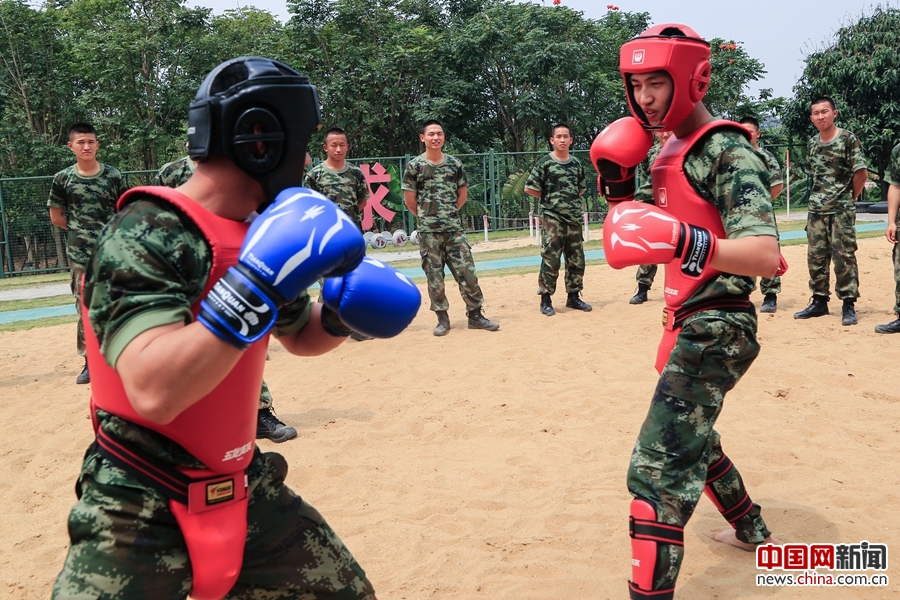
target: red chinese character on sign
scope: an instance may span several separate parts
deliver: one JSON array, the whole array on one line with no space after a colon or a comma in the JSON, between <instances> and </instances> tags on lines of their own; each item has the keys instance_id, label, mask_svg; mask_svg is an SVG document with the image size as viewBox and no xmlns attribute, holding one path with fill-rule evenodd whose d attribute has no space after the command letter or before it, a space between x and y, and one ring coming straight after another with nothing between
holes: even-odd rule
<instances>
[{"instance_id":1,"label":"red chinese character on sign","mask_svg":"<svg viewBox=\"0 0 900 600\"><path fill-rule=\"evenodd\" d=\"M826 545L810 545L810 569L815 569L819 567L825 567L833 570L835 563L835 549L833 545Z\"/></svg>"},{"instance_id":2,"label":"red chinese character on sign","mask_svg":"<svg viewBox=\"0 0 900 600\"><path fill-rule=\"evenodd\" d=\"M364 209L364 215L362 225L364 230L371 229L374 223L373 210L379 214L389 224L397 213L380 204L387 195L390 190L386 184L391 181L391 176L380 163L376 162L371 168L368 164L361 164L360 167L364 175L370 194L369 198ZM378 186L376 191L372 186L376 183L383 184Z\"/></svg>"},{"instance_id":3,"label":"red chinese character on sign","mask_svg":"<svg viewBox=\"0 0 900 600\"><path fill-rule=\"evenodd\" d=\"M809 567L809 548L804 544L786 544L784 547L784 563L783 568L786 570L807 570Z\"/></svg>"},{"instance_id":4,"label":"red chinese character on sign","mask_svg":"<svg viewBox=\"0 0 900 600\"><path fill-rule=\"evenodd\" d=\"M766 569L771 570L777 568L781 568L783 561L783 550L781 546L768 544L757 546L756 559L758 569Z\"/></svg>"}]
</instances>

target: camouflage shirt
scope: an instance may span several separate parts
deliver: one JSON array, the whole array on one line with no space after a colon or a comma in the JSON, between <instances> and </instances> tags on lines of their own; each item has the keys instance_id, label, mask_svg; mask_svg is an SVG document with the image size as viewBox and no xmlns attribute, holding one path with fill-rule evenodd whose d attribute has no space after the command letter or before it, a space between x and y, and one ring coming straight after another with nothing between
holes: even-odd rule
<instances>
[{"instance_id":1,"label":"camouflage shirt","mask_svg":"<svg viewBox=\"0 0 900 600\"><path fill-rule=\"evenodd\" d=\"M781 166L775 156L764 148L758 148L756 150L763 160L769 172L769 180L770 188L775 186L784 184Z\"/></svg>"},{"instance_id":2,"label":"camouflage shirt","mask_svg":"<svg viewBox=\"0 0 900 600\"><path fill-rule=\"evenodd\" d=\"M525 184L525 189L536 191L540 193L539 209L541 213L548 212L568 223L575 225L582 223L584 210L581 198L586 189L586 178L584 168L578 159L570 155L569 159L564 162L557 160L551 153L543 157L533 168Z\"/></svg>"},{"instance_id":3,"label":"camouflage shirt","mask_svg":"<svg viewBox=\"0 0 900 600\"><path fill-rule=\"evenodd\" d=\"M401 189L416 192L416 204L418 216L418 232L458 232L463 231L457 206L457 191L461 188L469 186L461 160L444 153L444 161L439 164L431 164L423 154L411 160L405 168Z\"/></svg>"},{"instance_id":4,"label":"camouflage shirt","mask_svg":"<svg viewBox=\"0 0 900 600\"><path fill-rule=\"evenodd\" d=\"M826 214L851 210L853 209L852 183L855 172L860 169L866 169L867 165L861 146L855 135L847 130L839 129L837 136L832 141L823 144L817 134L808 141L807 169L812 179L812 188L809 200L809 211Z\"/></svg>"},{"instance_id":5,"label":"camouflage shirt","mask_svg":"<svg viewBox=\"0 0 900 600\"><path fill-rule=\"evenodd\" d=\"M71 262L85 266L89 261L96 241L102 229L116 213L116 203L120 195L128 189L122 175L117 169L101 163L101 169L98 174L86 177L79 174L75 164L55 174L52 184L47 206L62 209L67 219L67 254Z\"/></svg>"},{"instance_id":6,"label":"camouflage shirt","mask_svg":"<svg viewBox=\"0 0 900 600\"><path fill-rule=\"evenodd\" d=\"M900 144L897 144L892 150L888 167L886 171L885 178L889 185L900 187ZM900 212L898 212L897 222L900 224Z\"/></svg>"},{"instance_id":7,"label":"camouflage shirt","mask_svg":"<svg viewBox=\"0 0 900 600\"><path fill-rule=\"evenodd\" d=\"M651 167L662 148L662 144L658 139L654 139L653 145L648 153L647 157L638 165L636 176L637 176L636 183L637 187L634 199L641 202L652 203Z\"/></svg>"},{"instance_id":8,"label":"camouflage shirt","mask_svg":"<svg viewBox=\"0 0 900 600\"><path fill-rule=\"evenodd\" d=\"M348 163L342 171L335 171L329 168L322 162L311 169L305 176L304 185L309 188L322 194L335 203L360 226L362 221L362 213L359 208L359 203L366 200L369 196L369 191L364 175L359 167Z\"/></svg>"},{"instance_id":9,"label":"camouflage shirt","mask_svg":"<svg viewBox=\"0 0 900 600\"><path fill-rule=\"evenodd\" d=\"M152 185L176 188L184 184L193 175L195 168L194 162L188 157L184 157L166 164L158 171L153 180Z\"/></svg>"},{"instance_id":10,"label":"camouflage shirt","mask_svg":"<svg viewBox=\"0 0 900 600\"><path fill-rule=\"evenodd\" d=\"M114 367L124 348L141 333L155 327L178 322L192 323L191 305L197 301L204 290L212 264L211 249L196 225L179 211L163 201L147 197L131 202L120 211L100 235L96 251L86 269L84 299L93 329L107 364ZM187 466L199 463L174 442L155 432L101 411L100 421L105 431L119 438L133 441L152 454L166 461ZM308 322L311 303L305 292L295 301L281 308L273 333L278 336L296 332Z\"/></svg>"}]
</instances>

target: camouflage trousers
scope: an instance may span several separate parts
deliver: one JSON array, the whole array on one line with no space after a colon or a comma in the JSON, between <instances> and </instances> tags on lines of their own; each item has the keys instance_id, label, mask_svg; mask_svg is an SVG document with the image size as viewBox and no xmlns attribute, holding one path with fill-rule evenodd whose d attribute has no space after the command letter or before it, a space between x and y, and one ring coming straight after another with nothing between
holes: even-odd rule
<instances>
[{"instance_id":1,"label":"camouflage trousers","mask_svg":"<svg viewBox=\"0 0 900 600\"><path fill-rule=\"evenodd\" d=\"M895 286L895 299L894 312L900 315L900 244L894 244L892 254L894 270Z\"/></svg>"},{"instance_id":2,"label":"camouflage trousers","mask_svg":"<svg viewBox=\"0 0 900 600\"><path fill-rule=\"evenodd\" d=\"M759 281L760 290L763 295L770 294L779 294L781 291L781 277L777 275L772 278L765 278L761 277Z\"/></svg>"},{"instance_id":3,"label":"camouflage trousers","mask_svg":"<svg viewBox=\"0 0 900 600\"><path fill-rule=\"evenodd\" d=\"M755 334L755 316L743 314L736 318L718 318L715 311L707 311L690 318L684 325L668 361L663 370L632 454L627 476L628 490L634 496L655 506L658 522L685 527L707 485L707 469L724 456L719 433L714 428L725 394L733 388L758 355L759 349ZM654 590L674 587L683 557L683 546L658 543ZM710 484L724 511L737 506L747 494L737 469L733 468ZM750 543L761 543L770 533L760 515L760 508L754 504L750 512L736 522L738 539Z\"/></svg>"},{"instance_id":4,"label":"camouflage trousers","mask_svg":"<svg viewBox=\"0 0 900 600\"><path fill-rule=\"evenodd\" d=\"M643 284L649 289L652 285L658 270L658 265L654 264L648 264L646 265L639 265L636 275L636 280L638 284Z\"/></svg>"},{"instance_id":5,"label":"camouflage trousers","mask_svg":"<svg viewBox=\"0 0 900 600\"><path fill-rule=\"evenodd\" d=\"M271 408L273 404L273 398L265 380L263 380L262 383L261 392L259 400L258 409L261 410Z\"/></svg>"},{"instance_id":6,"label":"camouflage trousers","mask_svg":"<svg viewBox=\"0 0 900 600\"><path fill-rule=\"evenodd\" d=\"M419 237L422 268L426 276L432 311L447 311L449 307L444 284L445 266L449 269L457 283L468 313L481 309L485 300L477 278L473 256L464 232L420 232Z\"/></svg>"},{"instance_id":7,"label":"camouflage trousers","mask_svg":"<svg viewBox=\"0 0 900 600\"><path fill-rule=\"evenodd\" d=\"M858 284L859 280L856 256L857 244L855 227L856 215L854 211L845 211L833 214L809 213L807 222L808 254L807 259L810 276L809 285L812 294L826 297L830 296L829 268L833 259L836 284L835 289L836 296L840 299L855 299L859 297Z\"/></svg>"},{"instance_id":8,"label":"camouflage trousers","mask_svg":"<svg viewBox=\"0 0 900 600\"><path fill-rule=\"evenodd\" d=\"M192 584L191 565L184 539L165 498L144 486L95 453L87 453L79 481L83 495L70 513L68 524L70 545L63 569L55 581L53 599L153 600L186 598ZM226 598L247 600L304 599L374 599L374 591L364 572L338 537L315 509L305 502L283 483L288 470L285 459L275 452L255 456L249 468L249 491L248 532L241 574Z\"/></svg>"},{"instance_id":9,"label":"camouflage trousers","mask_svg":"<svg viewBox=\"0 0 900 600\"><path fill-rule=\"evenodd\" d=\"M75 263L70 263L71 277L71 281L70 288L75 298L75 302L77 318L76 341L77 354L82 357L86 357L86 351L85 338L82 317L81 281L85 271L85 266Z\"/></svg>"},{"instance_id":10,"label":"camouflage trousers","mask_svg":"<svg viewBox=\"0 0 900 600\"><path fill-rule=\"evenodd\" d=\"M583 233L581 224L575 225L545 213L542 217L542 247L541 256L542 260L538 280L538 295L555 293L562 257L565 257L565 286L567 293L577 293L583 289L583 280L585 269L585 259L583 247Z\"/></svg>"}]
</instances>

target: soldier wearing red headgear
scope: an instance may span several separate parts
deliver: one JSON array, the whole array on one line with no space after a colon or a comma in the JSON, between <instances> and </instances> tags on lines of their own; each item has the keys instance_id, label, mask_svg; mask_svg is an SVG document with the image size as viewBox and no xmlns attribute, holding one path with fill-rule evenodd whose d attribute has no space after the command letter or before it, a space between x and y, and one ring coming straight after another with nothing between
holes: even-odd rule
<instances>
[{"instance_id":1,"label":"soldier wearing red headgear","mask_svg":"<svg viewBox=\"0 0 900 600\"><path fill-rule=\"evenodd\" d=\"M738 471L723 452L719 434L713 429L725 396L752 364L759 351L756 313L749 299L755 276L771 276L787 267L780 258L766 167L750 145L746 131L736 123L715 120L701 101L710 81L709 44L684 25L665 24L647 30L621 47L620 65L633 118L620 119L603 131L592 146L592 159L608 197L615 200L604 226L604 251L613 268L654 263L666 265L664 333L657 357L659 381L632 455L627 481L632 496L630 523L633 579L629 584L631 599L671 600L683 555L683 530L704 491L733 528L717 535L715 540L749 550L772 538L758 507L749 497ZM634 189L634 167L645 155L651 139L648 130L674 132L654 162L650 181L639 190Z\"/></svg>"}]
</instances>

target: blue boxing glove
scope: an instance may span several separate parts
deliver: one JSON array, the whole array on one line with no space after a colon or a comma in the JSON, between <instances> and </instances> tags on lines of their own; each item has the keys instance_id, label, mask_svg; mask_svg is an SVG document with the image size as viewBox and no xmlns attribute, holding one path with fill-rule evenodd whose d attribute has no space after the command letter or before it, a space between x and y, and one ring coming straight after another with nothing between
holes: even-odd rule
<instances>
[{"instance_id":1,"label":"blue boxing glove","mask_svg":"<svg viewBox=\"0 0 900 600\"><path fill-rule=\"evenodd\" d=\"M224 340L242 349L263 337L276 322L279 307L295 299L320 277L346 274L355 269L365 255L365 240L354 222L332 202L320 194L304 188L290 188L281 192L274 201L250 226L239 256L238 264L229 268L202 302L198 320Z\"/></svg>"},{"instance_id":2,"label":"blue boxing glove","mask_svg":"<svg viewBox=\"0 0 900 600\"><path fill-rule=\"evenodd\" d=\"M336 336L348 335L353 331L375 338L389 338L398 335L409 325L416 315L421 303L421 295L417 287L405 276L392 267L367 256L355 270L341 277L326 278L322 288L323 306L322 323L327 332Z\"/></svg>"}]
</instances>

